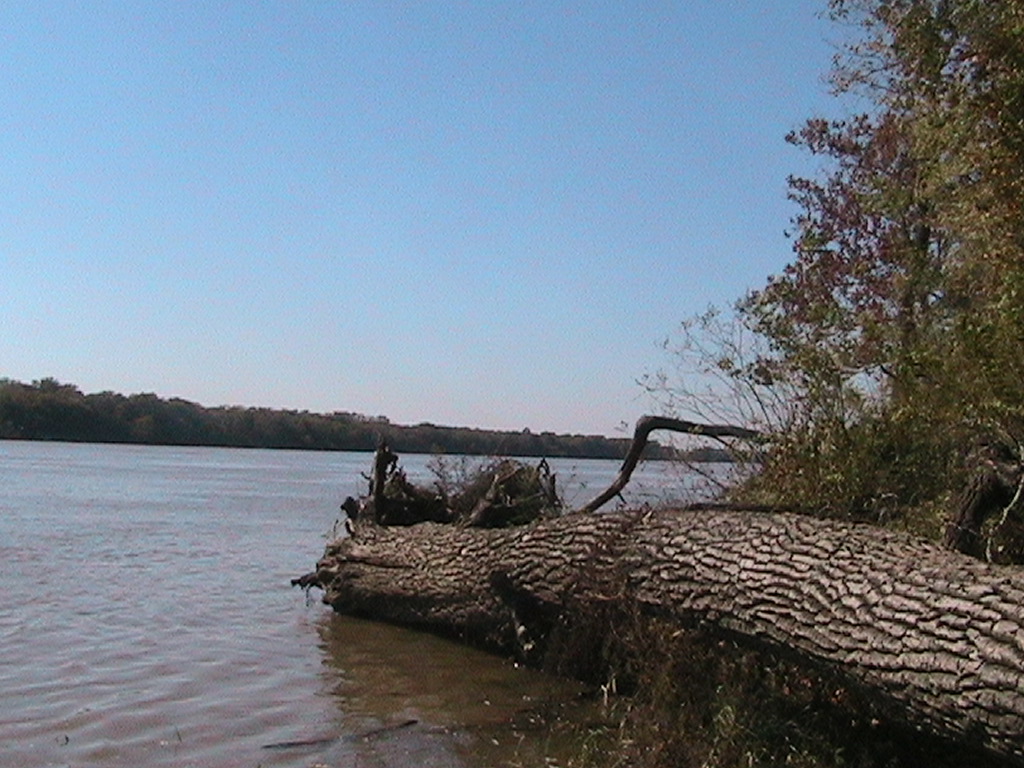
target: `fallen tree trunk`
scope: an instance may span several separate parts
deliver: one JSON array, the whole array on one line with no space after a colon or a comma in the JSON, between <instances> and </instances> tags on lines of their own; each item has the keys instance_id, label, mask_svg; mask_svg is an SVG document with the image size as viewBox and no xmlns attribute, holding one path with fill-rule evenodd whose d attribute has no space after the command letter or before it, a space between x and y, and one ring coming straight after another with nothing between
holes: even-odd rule
<instances>
[{"instance_id":1,"label":"fallen tree trunk","mask_svg":"<svg viewBox=\"0 0 1024 768\"><path fill-rule=\"evenodd\" d=\"M564 516L517 528L493 530L426 523L398 530L359 521L353 537L333 542L318 565L316 580L325 590L324 600L337 610L459 634L505 648L525 648L568 619L569 608L626 600L639 610L687 626L713 627L836 669L900 711L910 726L982 748L1024 766L1024 574L1018 569L982 563L919 540L877 528L793 515L703 511L666 511Z\"/></svg>"}]
</instances>

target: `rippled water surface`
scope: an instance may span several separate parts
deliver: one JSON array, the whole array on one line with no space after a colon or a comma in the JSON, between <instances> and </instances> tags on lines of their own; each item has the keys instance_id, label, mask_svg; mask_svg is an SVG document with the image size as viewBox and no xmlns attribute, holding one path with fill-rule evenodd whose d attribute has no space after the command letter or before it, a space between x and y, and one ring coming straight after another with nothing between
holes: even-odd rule
<instances>
[{"instance_id":1,"label":"rippled water surface","mask_svg":"<svg viewBox=\"0 0 1024 768\"><path fill-rule=\"evenodd\" d=\"M577 704L573 685L520 669L500 659L422 634L337 616L289 585L289 579L311 569L338 514L340 499L362 492L369 454L70 444L0 440L0 766L448 766L557 764L558 736L547 724L553 708L568 718ZM580 504L609 483L618 467L613 461L561 461L555 467L572 500ZM653 465L640 476L633 501L656 497L679 480ZM412 480L428 477L426 457L404 459Z\"/></svg>"}]
</instances>

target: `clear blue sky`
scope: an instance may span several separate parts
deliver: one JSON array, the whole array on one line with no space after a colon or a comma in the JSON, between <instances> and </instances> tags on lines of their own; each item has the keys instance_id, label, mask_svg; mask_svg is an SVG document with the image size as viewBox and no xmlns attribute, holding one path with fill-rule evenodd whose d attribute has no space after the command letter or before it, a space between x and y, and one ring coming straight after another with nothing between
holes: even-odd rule
<instances>
[{"instance_id":1,"label":"clear blue sky","mask_svg":"<svg viewBox=\"0 0 1024 768\"><path fill-rule=\"evenodd\" d=\"M172 2L7 0L0 4L0 375L25 381L52 376L90 391L154 392L211 405L234 404L388 415L393 421L609 434L651 408L636 379L668 363L658 345L683 319L713 304L729 304L790 260L785 176L806 169L809 160L783 142L786 132L832 107L822 77L833 52L822 0L407 2L344 0L176 0Z\"/></svg>"}]
</instances>

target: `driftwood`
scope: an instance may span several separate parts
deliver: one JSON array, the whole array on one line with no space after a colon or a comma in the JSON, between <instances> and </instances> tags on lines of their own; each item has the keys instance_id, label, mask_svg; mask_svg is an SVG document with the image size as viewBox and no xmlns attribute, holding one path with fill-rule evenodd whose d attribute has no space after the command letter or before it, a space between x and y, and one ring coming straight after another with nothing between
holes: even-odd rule
<instances>
[{"instance_id":1,"label":"driftwood","mask_svg":"<svg viewBox=\"0 0 1024 768\"><path fill-rule=\"evenodd\" d=\"M451 491L438 482L432 487L417 486L409 481L399 463L398 456L383 441L375 452L371 474L365 477L369 482L368 494L358 499L346 498L341 507L349 524L370 520L381 526L408 526L423 522L449 523L475 527L500 527L522 524L561 513L561 502L556 491L555 476L544 459L534 467L512 459L495 460L480 468L474 477Z\"/></svg>"},{"instance_id":2,"label":"driftwood","mask_svg":"<svg viewBox=\"0 0 1024 768\"><path fill-rule=\"evenodd\" d=\"M617 512L599 515L571 515L518 528L484 529L425 523L405 529L358 525L355 536L332 543L318 565L317 581L325 590L324 600L339 611L452 633L503 649L527 648L565 620L568 605L600 607L613 597L684 626L697 624L718 629L831 666L900 710L910 726L977 746L1024 764L1024 575L1019 569L983 563L913 538L870 527L792 515L670 511L657 513Z\"/></svg>"},{"instance_id":3,"label":"driftwood","mask_svg":"<svg viewBox=\"0 0 1024 768\"><path fill-rule=\"evenodd\" d=\"M543 653L545 640L582 616L599 614L611 601L681 627L699 626L839 673L915 729L975 747L1024 767L1024 570L982 562L925 541L875 527L771 511L733 511L705 507L699 510L633 511L543 517L525 525L497 529L434 523L397 527L379 526L376 515L359 515L348 537L332 542L304 585L324 588L324 601L340 612L432 629L528 656ZM615 484L583 509L596 509L626 485L650 431L676 421L650 418L637 425L637 438ZM733 427L704 427L698 434L749 439L756 434Z\"/></svg>"}]
</instances>

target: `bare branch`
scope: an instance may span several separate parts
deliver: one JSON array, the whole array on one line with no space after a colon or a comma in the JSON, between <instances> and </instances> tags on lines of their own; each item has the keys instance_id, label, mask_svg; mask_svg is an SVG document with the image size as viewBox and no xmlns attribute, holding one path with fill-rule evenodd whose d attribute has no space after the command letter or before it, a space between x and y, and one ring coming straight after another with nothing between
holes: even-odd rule
<instances>
[{"instance_id":1,"label":"bare branch","mask_svg":"<svg viewBox=\"0 0 1024 768\"><path fill-rule=\"evenodd\" d=\"M751 440L761 437L759 432L742 427L731 425L712 425L696 423L673 418L647 415L642 417L637 421L632 442L618 475L609 488L578 511L580 513L590 513L595 511L620 493L627 484L640 459L651 432L655 430L667 430L681 433L705 436L715 438L735 438Z\"/></svg>"}]
</instances>

